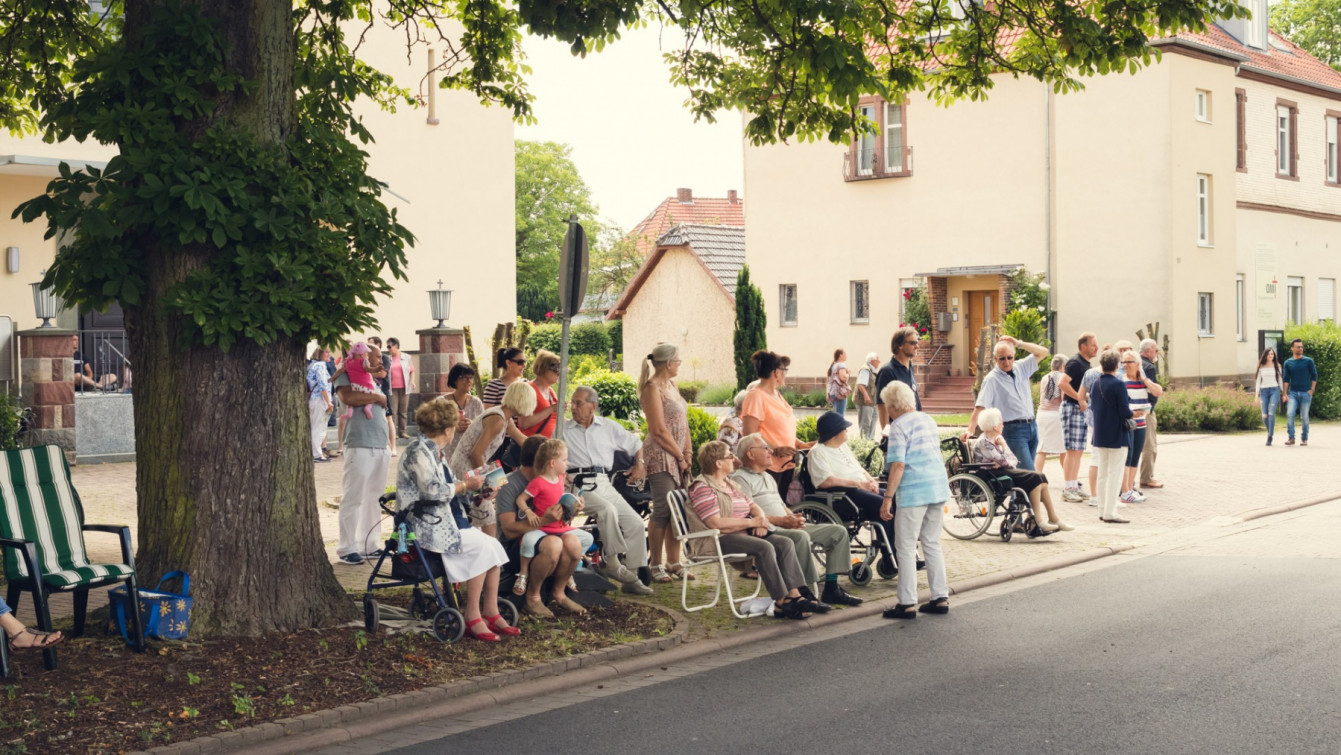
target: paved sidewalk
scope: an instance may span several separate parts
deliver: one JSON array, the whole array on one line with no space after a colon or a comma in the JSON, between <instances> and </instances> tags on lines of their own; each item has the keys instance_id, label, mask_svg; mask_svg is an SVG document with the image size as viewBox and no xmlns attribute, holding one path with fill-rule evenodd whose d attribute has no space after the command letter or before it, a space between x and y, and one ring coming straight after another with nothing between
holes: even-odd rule
<instances>
[{"instance_id":1,"label":"paved sidewalk","mask_svg":"<svg viewBox=\"0 0 1341 755\"><path fill-rule=\"evenodd\" d=\"M1033 564L1075 556L1098 549L1123 550L1144 545L1183 528L1236 521L1254 510L1322 498L1341 497L1341 480L1333 473L1341 464L1341 425L1316 423L1309 447L1264 446L1264 433L1221 435L1162 435L1157 475L1167 487L1147 492L1150 501L1122 509L1131 525L1100 524L1096 507L1060 501L1060 464L1051 460L1047 467L1060 515L1077 529L1033 541L1019 535L1006 544L989 532L973 542L942 538L951 581L1027 567ZM134 463L76 466L72 477L85 505L89 523L135 524ZM333 562L338 531L337 510L320 502L335 502L340 497L342 461L316 466L316 489L325 544ZM366 580L369 568L337 565L333 568L346 586L358 590ZM116 543L107 536L93 535L89 543L92 556L117 558ZM859 594L876 599L891 594L895 583L877 579ZM72 610L69 596L53 599L53 615L65 616ZM93 608L105 604L105 591L98 591L90 602ZM388 477L388 486L394 482L395 464Z\"/></svg>"}]
</instances>

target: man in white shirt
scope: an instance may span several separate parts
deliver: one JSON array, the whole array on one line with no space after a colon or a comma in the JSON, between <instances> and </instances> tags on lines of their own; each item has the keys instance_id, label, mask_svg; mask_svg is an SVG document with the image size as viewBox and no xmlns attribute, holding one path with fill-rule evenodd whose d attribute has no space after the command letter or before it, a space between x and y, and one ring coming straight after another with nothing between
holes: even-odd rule
<instances>
[{"instance_id":1,"label":"man in white shirt","mask_svg":"<svg viewBox=\"0 0 1341 755\"><path fill-rule=\"evenodd\" d=\"M776 482L768 472L768 460L772 450L758 433L742 437L737 447L737 455L743 465L730 476L777 527L776 533L793 541L806 585L801 590L803 596L815 601L814 595L806 595L810 585L818 581L811 545L818 545L825 552L826 572L820 601L832 605L860 605L863 600L848 593L837 583L838 575L848 572L852 561L846 527L836 524L806 524L804 519L787 508L777 488Z\"/></svg>"},{"instance_id":2,"label":"man in white shirt","mask_svg":"<svg viewBox=\"0 0 1341 755\"><path fill-rule=\"evenodd\" d=\"M589 479L596 487L582 493L586 512L595 516L599 525L602 544L602 574L620 583L624 592L636 594L652 594L652 590L638 579L636 570L647 565L646 526L644 521L614 488L610 481L616 451L622 451L636 460L629 474L629 483L635 483L645 477L640 440L618 423L598 415L599 397L595 390L584 385L574 390L571 400L572 419L565 421L562 437L568 448L569 475L594 473Z\"/></svg>"}]
</instances>

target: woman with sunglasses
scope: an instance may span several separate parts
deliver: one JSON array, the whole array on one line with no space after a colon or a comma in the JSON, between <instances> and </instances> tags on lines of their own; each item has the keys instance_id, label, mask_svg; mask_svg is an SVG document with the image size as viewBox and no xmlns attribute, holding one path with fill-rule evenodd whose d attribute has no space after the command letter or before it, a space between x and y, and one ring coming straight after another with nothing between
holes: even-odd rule
<instances>
[{"instance_id":1,"label":"woman with sunglasses","mask_svg":"<svg viewBox=\"0 0 1341 755\"><path fill-rule=\"evenodd\" d=\"M518 348L513 347L498 350L495 359L495 368L503 371L501 375L490 380L483 391L482 399L483 407L487 409L500 405L507 387L522 378L526 363L524 352Z\"/></svg>"},{"instance_id":2,"label":"woman with sunglasses","mask_svg":"<svg viewBox=\"0 0 1341 755\"><path fill-rule=\"evenodd\" d=\"M535 413L517 419L517 425L525 436L541 435L547 438L552 438L557 422L555 417L558 406L557 396L553 387L559 380L560 368L560 359L557 354L541 349L533 361L535 376L530 382L536 397Z\"/></svg>"}]
</instances>

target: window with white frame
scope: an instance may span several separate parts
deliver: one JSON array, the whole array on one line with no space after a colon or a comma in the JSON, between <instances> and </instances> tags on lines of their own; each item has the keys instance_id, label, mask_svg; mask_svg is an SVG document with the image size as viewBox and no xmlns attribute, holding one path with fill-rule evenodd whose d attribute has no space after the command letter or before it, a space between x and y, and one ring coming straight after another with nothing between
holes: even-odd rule
<instances>
[{"instance_id":1,"label":"window with white frame","mask_svg":"<svg viewBox=\"0 0 1341 755\"><path fill-rule=\"evenodd\" d=\"M1246 340L1246 289L1245 276L1242 274L1237 274L1235 282L1235 309L1236 331L1236 339L1241 342Z\"/></svg>"},{"instance_id":2,"label":"window with white frame","mask_svg":"<svg viewBox=\"0 0 1341 755\"><path fill-rule=\"evenodd\" d=\"M1206 90L1197 89L1195 93L1195 118L1199 121L1209 123L1211 122L1211 93Z\"/></svg>"},{"instance_id":3,"label":"window with white frame","mask_svg":"<svg viewBox=\"0 0 1341 755\"><path fill-rule=\"evenodd\" d=\"M904 106L892 103L885 103L885 135L884 156L886 173L899 173L905 171L904 129L903 122Z\"/></svg>"},{"instance_id":4,"label":"window with white frame","mask_svg":"<svg viewBox=\"0 0 1341 755\"><path fill-rule=\"evenodd\" d=\"M1336 322L1336 278L1318 278L1318 320Z\"/></svg>"},{"instance_id":5,"label":"window with white frame","mask_svg":"<svg viewBox=\"0 0 1341 755\"><path fill-rule=\"evenodd\" d=\"M869 301L869 281L862 280L860 281L850 281L850 321L855 324L864 324L869 323L870 316Z\"/></svg>"},{"instance_id":6,"label":"window with white frame","mask_svg":"<svg viewBox=\"0 0 1341 755\"><path fill-rule=\"evenodd\" d=\"M857 155L859 175L868 176L874 174L876 135L863 131L860 136ZM862 116L872 122L876 121L876 113L873 105L862 105L859 110Z\"/></svg>"},{"instance_id":7,"label":"window with white frame","mask_svg":"<svg viewBox=\"0 0 1341 755\"><path fill-rule=\"evenodd\" d=\"M1304 323L1304 281L1302 277L1289 276L1287 280L1287 322L1298 324Z\"/></svg>"},{"instance_id":8,"label":"window with white frame","mask_svg":"<svg viewBox=\"0 0 1341 755\"><path fill-rule=\"evenodd\" d=\"M781 326L796 326L798 322L797 284L780 284L780 313L779 320Z\"/></svg>"},{"instance_id":9,"label":"window with white frame","mask_svg":"<svg viewBox=\"0 0 1341 755\"><path fill-rule=\"evenodd\" d=\"M1297 107L1292 105L1278 102L1276 110L1276 129L1277 175L1285 177L1296 177L1296 123Z\"/></svg>"},{"instance_id":10,"label":"window with white frame","mask_svg":"<svg viewBox=\"0 0 1341 755\"><path fill-rule=\"evenodd\" d=\"M1214 315L1213 306L1214 297L1213 293L1207 292L1201 292L1197 294L1198 300L1197 325L1198 323L1198 335L1205 337L1213 336Z\"/></svg>"},{"instance_id":11,"label":"window with white frame","mask_svg":"<svg viewBox=\"0 0 1341 755\"><path fill-rule=\"evenodd\" d=\"M1204 174L1198 174L1196 181L1197 203L1197 244L1205 246L1209 246L1212 242L1211 176Z\"/></svg>"},{"instance_id":12,"label":"window with white frame","mask_svg":"<svg viewBox=\"0 0 1341 755\"><path fill-rule=\"evenodd\" d=\"M1335 184L1341 183L1341 167L1339 167L1338 140L1341 136L1341 119L1335 116L1327 116L1325 120L1325 134L1327 178L1327 182Z\"/></svg>"},{"instance_id":13,"label":"window with white frame","mask_svg":"<svg viewBox=\"0 0 1341 755\"><path fill-rule=\"evenodd\" d=\"M907 317L906 310L909 296L911 291L917 289L918 285L918 280L914 278L900 279L900 306L899 310L900 322L906 322Z\"/></svg>"},{"instance_id":14,"label":"window with white frame","mask_svg":"<svg viewBox=\"0 0 1341 755\"><path fill-rule=\"evenodd\" d=\"M1248 45L1260 49L1264 49L1266 42L1265 37L1267 22L1267 0L1250 0L1247 4L1252 16L1245 20L1245 40Z\"/></svg>"}]
</instances>

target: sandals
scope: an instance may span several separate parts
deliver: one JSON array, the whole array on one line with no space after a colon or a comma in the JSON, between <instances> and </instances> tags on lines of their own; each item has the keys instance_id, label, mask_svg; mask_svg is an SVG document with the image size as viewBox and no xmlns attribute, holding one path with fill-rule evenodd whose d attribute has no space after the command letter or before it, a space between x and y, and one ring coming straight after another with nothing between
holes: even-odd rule
<instances>
[{"instance_id":1,"label":"sandals","mask_svg":"<svg viewBox=\"0 0 1341 755\"><path fill-rule=\"evenodd\" d=\"M488 629L484 618L477 618L468 622L466 626L468 630L467 635L477 640L488 642L496 642L500 641L500 637ZM478 631L473 628L477 625L484 625L485 627L482 631Z\"/></svg>"},{"instance_id":2,"label":"sandals","mask_svg":"<svg viewBox=\"0 0 1341 755\"><path fill-rule=\"evenodd\" d=\"M668 572L663 564L657 564L651 567L651 578L653 582L664 583L671 583L676 579Z\"/></svg>"},{"instance_id":3,"label":"sandals","mask_svg":"<svg viewBox=\"0 0 1341 755\"><path fill-rule=\"evenodd\" d=\"M774 618L796 620L803 620L809 618L811 614L807 609L807 605L803 598L791 597L775 603L773 615Z\"/></svg>"},{"instance_id":4,"label":"sandals","mask_svg":"<svg viewBox=\"0 0 1341 755\"><path fill-rule=\"evenodd\" d=\"M890 619L916 619L917 615L914 604L896 604L894 608L885 610L882 614L883 618Z\"/></svg>"},{"instance_id":5,"label":"sandals","mask_svg":"<svg viewBox=\"0 0 1341 755\"><path fill-rule=\"evenodd\" d=\"M918 609L919 612L933 614L948 614L950 609L948 601L948 598L942 597L930 601L921 605Z\"/></svg>"},{"instance_id":6,"label":"sandals","mask_svg":"<svg viewBox=\"0 0 1341 755\"><path fill-rule=\"evenodd\" d=\"M691 581L697 579L693 574L688 572L680 561L666 565L666 570L669 575L676 578L680 578Z\"/></svg>"},{"instance_id":7,"label":"sandals","mask_svg":"<svg viewBox=\"0 0 1341 755\"><path fill-rule=\"evenodd\" d=\"M528 582L528 576L525 574L519 574L515 579L512 589L512 593L517 596L524 596L526 593Z\"/></svg>"},{"instance_id":8,"label":"sandals","mask_svg":"<svg viewBox=\"0 0 1341 755\"><path fill-rule=\"evenodd\" d=\"M510 625L501 617L501 613L493 616L483 616L483 618L491 629L503 635L512 636L520 635L522 631L518 628Z\"/></svg>"},{"instance_id":9,"label":"sandals","mask_svg":"<svg viewBox=\"0 0 1341 755\"><path fill-rule=\"evenodd\" d=\"M58 631L46 632L26 627L8 638L8 646L11 651L22 649L45 650L59 644L64 640L64 636ZM16 639L24 636L33 636L27 644L17 644Z\"/></svg>"}]
</instances>

